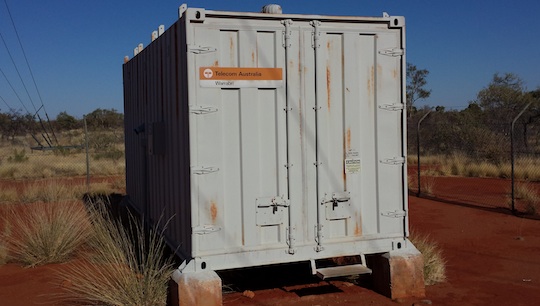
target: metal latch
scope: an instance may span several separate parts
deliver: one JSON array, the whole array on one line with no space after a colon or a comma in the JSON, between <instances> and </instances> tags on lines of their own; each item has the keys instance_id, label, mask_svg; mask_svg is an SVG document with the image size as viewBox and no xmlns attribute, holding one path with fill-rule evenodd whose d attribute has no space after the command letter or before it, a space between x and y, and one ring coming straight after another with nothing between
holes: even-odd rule
<instances>
[{"instance_id":1,"label":"metal latch","mask_svg":"<svg viewBox=\"0 0 540 306\"><path fill-rule=\"evenodd\" d=\"M267 208L272 207L273 209L273 213L277 213L278 207L288 207L290 206L290 202L289 200L284 198L284 196L279 196L281 197L262 198L258 198L256 199L257 207L260 208Z\"/></svg>"},{"instance_id":2,"label":"metal latch","mask_svg":"<svg viewBox=\"0 0 540 306\"><path fill-rule=\"evenodd\" d=\"M351 201L350 192L347 191L343 192L333 192L328 200L328 194L326 194L321 201L321 205L325 205L325 215L327 220L332 220L347 219L351 217Z\"/></svg>"},{"instance_id":3,"label":"metal latch","mask_svg":"<svg viewBox=\"0 0 540 306\"><path fill-rule=\"evenodd\" d=\"M192 230L193 234L203 235L213 233L221 230L221 228L213 225L201 225L203 226L198 226L193 228Z\"/></svg>"},{"instance_id":4,"label":"metal latch","mask_svg":"<svg viewBox=\"0 0 540 306\"><path fill-rule=\"evenodd\" d=\"M190 106L190 111L191 113L200 115L201 114L206 114L213 113L218 111L218 108L209 106L195 105L197 106Z\"/></svg>"},{"instance_id":5,"label":"metal latch","mask_svg":"<svg viewBox=\"0 0 540 306\"><path fill-rule=\"evenodd\" d=\"M339 203L347 202L350 201L350 192L333 192L332 195L331 199L325 201L324 198L322 202L321 201L321 205L323 205L329 203L333 203L333 208L335 208L337 207Z\"/></svg>"},{"instance_id":6,"label":"metal latch","mask_svg":"<svg viewBox=\"0 0 540 306\"><path fill-rule=\"evenodd\" d=\"M404 49L399 48L395 47L397 48L392 48L384 49L379 51L379 54L389 56L395 57L402 56L404 55L405 51Z\"/></svg>"},{"instance_id":7,"label":"metal latch","mask_svg":"<svg viewBox=\"0 0 540 306\"><path fill-rule=\"evenodd\" d=\"M394 165L398 165L406 163L405 162L405 157L393 157L395 158L390 158L379 161L384 164Z\"/></svg>"},{"instance_id":8,"label":"metal latch","mask_svg":"<svg viewBox=\"0 0 540 306\"><path fill-rule=\"evenodd\" d=\"M266 226L279 225L284 223L286 219L285 216L285 208L290 206L289 200L283 195L281 196L256 198L256 203L257 207L256 214L256 224L259 226Z\"/></svg>"},{"instance_id":9,"label":"metal latch","mask_svg":"<svg viewBox=\"0 0 540 306\"><path fill-rule=\"evenodd\" d=\"M206 46L188 45L188 52L194 53L197 54L205 54L218 51L217 50L217 48L211 47Z\"/></svg>"},{"instance_id":10,"label":"metal latch","mask_svg":"<svg viewBox=\"0 0 540 306\"><path fill-rule=\"evenodd\" d=\"M391 111L399 111L404 109L404 104L400 103L396 103L394 104L384 104L379 106L380 109Z\"/></svg>"},{"instance_id":11,"label":"metal latch","mask_svg":"<svg viewBox=\"0 0 540 306\"><path fill-rule=\"evenodd\" d=\"M394 211L382 212L381 215L386 217L395 218L402 218L406 217L406 211L400 210L396 210Z\"/></svg>"},{"instance_id":12,"label":"metal latch","mask_svg":"<svg viewBox=\"0 0 540 306\"><path fill-rule=\"evenodd\" d=\"M218 167L206 166L193 166L191 169L192 173L195 174L200 175L213 173L219 171L219 169Z\"/></svg>"}]
</instances>

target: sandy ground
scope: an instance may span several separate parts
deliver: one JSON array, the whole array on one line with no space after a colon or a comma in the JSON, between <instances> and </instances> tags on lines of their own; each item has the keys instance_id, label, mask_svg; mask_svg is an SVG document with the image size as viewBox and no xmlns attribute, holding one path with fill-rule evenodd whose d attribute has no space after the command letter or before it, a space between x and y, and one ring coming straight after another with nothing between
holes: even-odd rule
<instances>
[{"instance_id":1,"label":"sandy ground","mask_svg":"<svg viewBox=\"0 0 540 306\"><path fill-rule=\"evenodd\" d=\"M436 305L537 305L540 298L540 221L513 216L499 211L468 205L458 205L411 197L409 213L411 228L420 233L429 233L432 239L438 242L447 261L447 282L427 287L427 297L423 299L393 301L371 291L369 278L321 281L309 275L309 265L302 264L278 267L245 270L224 275L224 305L285 305L309 306L320 305L421 305L431 303ZM14 264L0 265L0 305L69 305L59 301L63 286L56 274L70 263L26 269ZM243 295L242 290L251 290L255 295L251 298Z\"/></svg>"}]
</instances>

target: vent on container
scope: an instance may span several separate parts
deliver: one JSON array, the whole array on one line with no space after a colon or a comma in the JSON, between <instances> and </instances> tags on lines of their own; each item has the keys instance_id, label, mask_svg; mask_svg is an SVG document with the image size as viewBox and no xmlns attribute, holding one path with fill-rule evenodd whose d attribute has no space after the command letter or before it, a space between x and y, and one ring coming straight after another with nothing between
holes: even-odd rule
<instances>
[{"instance_id":1,"label":"vent on container","mask_svg":"<svg viewBox=\"0 0 540 306\"><path fill-rule=\"evenodd\" d=\"M282 14L282 9L280 5L276 4L269 4L264 6L263 6L261 11L262 13L273 14Z\"/></svg>"}]
</instances>

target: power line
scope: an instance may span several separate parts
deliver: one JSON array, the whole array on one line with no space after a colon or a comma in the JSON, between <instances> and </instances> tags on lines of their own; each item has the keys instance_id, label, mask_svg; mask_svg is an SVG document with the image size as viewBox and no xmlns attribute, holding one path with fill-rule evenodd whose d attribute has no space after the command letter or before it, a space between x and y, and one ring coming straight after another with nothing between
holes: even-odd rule
<instances>
[{"instance_id":1,"label":"power line","mask_svg":"<svg viewBox=\"0 0 540 306\"><path fill-rule=\"evenodd\" d=\"M8 110L14 109L9 106L11 105L8 105L8 104L2 96L0 94L0 100L2 100L4 104L8 107Z\"/></svg>"},{"instance_id":2,"label":"power line","mask_svg":"<svg viewBox=\"0 0 540 306\"><path fill-rule=\"evenodd\" d=\"M28 90L17 66L10 51L4 38L1 32L0 33L0 37L5 47L13 65L25 90L31 103L33 107L35 112L37 113L37 110L35 106Z\"/></svg>"},{"instance_id":3,"label":"power line","mask_svg":"<svg viewBox=\"0 0 540 306\"><path fill-rule=\"evenodd\" d=\"M47 118L48 123L56 143L58 146L58 140L56 136L48 115L46 111L42 97L39 90L32 70L22 44L19 34L8 5L6 0L4 0L5 5L17 38L20 47L26 63L29 71L41 104L40 110L42 107ZM49 136L46 129L42 122L37 110L36 109L36 114L44 130L44 131L48 138ZM35 105L34 108L35 110Z\"/></svg>"},{"instance_id":4,"label":"power line","mask_svg":"<svg viewBox=\"0 0 540 306\"><path fill-rule=\"evenodd\" d=\"M21 104L26 111L26 112L30 114L30 112L24 104L22 100L13 86L7 77L2 69L0 67L0 72L4 77L6 81L11 88Z\"/></svg>"}]
</instances>

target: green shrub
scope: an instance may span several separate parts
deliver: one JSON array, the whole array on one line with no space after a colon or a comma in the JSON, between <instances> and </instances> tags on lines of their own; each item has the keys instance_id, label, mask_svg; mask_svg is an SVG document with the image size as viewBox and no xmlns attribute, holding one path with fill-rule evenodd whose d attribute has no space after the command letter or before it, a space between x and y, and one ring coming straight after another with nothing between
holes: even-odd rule
<instances>
[{"instance_id":1,"label":"green shrub","mask_svg":"<svg viewBox=\"0 0 540 306\"><path fill-rule=\"evenodd\" d=\"M14 149L13 152L13 156L8 157L8 161L12 163L23 163L27 161L28 161L29 157L27 156L26 155L26 151L23 149L22 148L19 152L17 149Z\"/></svg>"}]
</instances>

